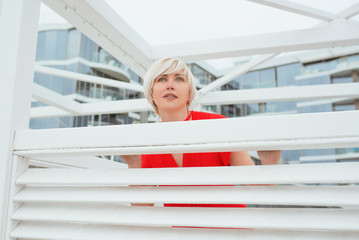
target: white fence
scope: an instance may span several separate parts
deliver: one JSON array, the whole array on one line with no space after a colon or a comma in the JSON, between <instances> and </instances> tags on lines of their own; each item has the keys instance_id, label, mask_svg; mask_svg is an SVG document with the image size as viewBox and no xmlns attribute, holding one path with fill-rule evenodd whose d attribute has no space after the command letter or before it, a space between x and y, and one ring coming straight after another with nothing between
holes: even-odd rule
<instances>
[{"instance_id":1,"label":"white fence","mask_svg":"<svg viewBox=\"0 0 359 240\"><path fill-rule=\"evenodd\" d=\"M11 238L24 239L212 239L359 239L359 185L359 163L296 164L290 165L193 168L123 169L27 168L27 160L32 158L43 159L47 157L74 157L119 154L142 154L153 153L248 150L259 149L297 149L359 146L359 111L328 113L213 120L186 122L43 130L27 130L15 132L14 152L19 174L15 181L17 188L12 189L13 205ZM246 203L249 208L162 208L161 203ZM156 203L155 207L131 207L129 203ZM216 186L212 185L237 185L233 186Z\"/></svg>"}]
</instances>

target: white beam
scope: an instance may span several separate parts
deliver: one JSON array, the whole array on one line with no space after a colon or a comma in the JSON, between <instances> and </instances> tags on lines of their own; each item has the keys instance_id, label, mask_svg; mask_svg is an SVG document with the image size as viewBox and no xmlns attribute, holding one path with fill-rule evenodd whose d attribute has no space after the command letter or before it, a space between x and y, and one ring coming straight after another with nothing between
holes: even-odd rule
<instances>
[{"instance_id":1,"label":"white beam","mask_svg":"<svg viewBox=\"0 0 359 240\"><path fill-rule=\"evenodd\" d=\"M143 154L189 152L207 152L245 150L271 150L280 149L284 150L341 147L359 147L359 129L357 125L359 118L359 111L346 111L342 112L316 113L292 115L281 115L261 117L236 118L199 121L160 123L110 126L91 128L71 128L61 129L17 131L14 146L17 155L26 156L83 156L135 154ZM177 132L175 139L169 132Z\"/></svg>"},{"instance_id":2,"label":"white beam","mask_svg":"<svg viewBox=\"0 0 359 240\"><path fill-rule=\"evenodd\" d=\"M261 54L282 52L304 50L308 50L320 48L330 48L339 46L344 47L344 46L359 45L359 23L350 23L346 22L344 23L330 24L323 27L273 33L262 34L247 36L241 36L223 39L210 40L176 44L157 46L153 46L153 57L156 59L168 56L177 56L188 62L209 59L232 57Z\"/></svg>"},{"instance_id":3,"label":"white beam","mask_svg":"<svg viewBox=\"0 0 359 240\"><path fill-rule=\"evenodd\" d=\"M75 1L69 0L64 0L60 1L56 0L43 0L44 3L51 8L87 36L132 70L137 74L142 77L144 76L146 70L150 64L149 53L150 55L150 47L122 18L118 16L110 6L104 1L93 1L79 0Z\"/></svg>"},{"instance_id":4,"label":"white beam","mask_svg":"<svg viewBox=\"0 0 359 240\"><path fill-rule=\"evenodd\" d=\"M290 12L305 16L318 19L320 20L329 22L337 18L337 15L318 9L314 8L301 4L296 3L288 0L248 0L250 1L264 5L287 11Z\"/></svg>"},{"instance_id":5,"label":"white beam","mask_svg":"<svg viewBox=\"0 0 359 240\"><path fill-rule=\"evenodd\" d=\"M73 114L77 114L81 112L81 104L72 100L67 98L64 96L46 88L38 84L34 83L33 85L32 92L32 97L36 99L41 102L54 106L58 108L69 112Z\"/></svg>"},{"instance_id":6,"label":"white beam","mask_svg":"<svg viewBox=\"0 0 359 240\"><path fill-rule=\"evenodd\" d=\"M349 19L357 15L358 13L359 15L359 3L357 3L355 4L350 7L346 9L345 9L338 14L338 16L342 18Z\"/></svg>"},{"instance_id":7,"label":"white beam","mask_svg":"<svg viewBox=\"0 0 359 240\"><path fill-rule=\"evenodd\" d=\"M244 90L218 91L209 93L200 97L200 105L215 105L238 104L248 103L271 102L293 101L334 98L359 98L359 83L348 83L344 84L332 84L324 85L302 86L295 86L275 88L268 88Z\"/></svg>"},{"instance_id":8,"label":"white beam","mask_svg":"<svg viewBox=\"0 0 359 240\"><path fill-rule=\"evenodd\" d=\"M104 114L118 113L137 112L147 111L151 111L152 109L151 105L148 103L147 99L141 98L143 99L136 99L124 100L105 102L82 104L82 115Z\"/></svg>"},{"instance_id":9,"label":"white beam","mask_svg":"<svg viewBox=\"0 0 359 240\"><path fill-rule=\"evenodd\" d=\"M13 148L14 130L28 129L31 101L31 94L32 82L34 71L33 67L35 59L38 23L39 22L40 0L26 1L28 0L1 0L0 5L0 50L1 56L0 61L1 83L0 107L1 111L0 126L0 213L0 239L10 239L6 235L6 225L8 222L7 214L14 210L9 208L9 198L10 186L15 187L11 179L12 166L14 165L13 154Z\"/></svg>"},{"instance_id":10,"label":"white beam","mask_svg":"<svg viewBox=\"0 0 359 240\"><path fill-rule=\"evenodd\" d=\"M144 99L139 99L123 100L103 102L91 103L85 103L81 104L81 111L72 113L55 107L45 106L47 107L40 107L32 108L30 118L40 118L57 117L72 116L91 115L108 114L112 114L134 112L151 111L153 110L151 106L146 99L142 98Z\"/></svg>"},{"instance_id":11,"label":"white beam","mask_svg":"<svg viewBox=\"0 0 359 240\"><path fill-rule=\"evenodd\" d=\"M202 88L199 92L201 94L205 94L220 87L225 84L231 81L237 77L244 74L248 72L255 67L268 60L274 57L277 54L268 54L266 55L260 56L255 58L247 63L236 68L232 71L224 76L218 79L206 86Z\"/></svg>"},{"instance_id":12,"label":"white beam","mask_svg":"<svg viewBox=\"0 0 359 240\"><path fill-rule=\"evenodd\" d=\"M143 86L114 80L96 76L93 76L85 74L63 70L53 68L49 67L45 67L38 64L35 65L35 70L36 72L50 75L73 79L91 83L99 84L112 87L116 87L122 89L126 89L134 91L143 92Z\"/></svg>"},{"instance_id":13,"label":"white beam","mask_svg":"<svg viewBox=\"0 0 359 240\"><path fill-rule=\"evenodd\" d=\"M47 106L43 107L35 107L31 108L30 118L45 118L58 117L73 116L73 114L67 111L59 109L55 107L51 106Z\"/></svg>"}]
</instances>

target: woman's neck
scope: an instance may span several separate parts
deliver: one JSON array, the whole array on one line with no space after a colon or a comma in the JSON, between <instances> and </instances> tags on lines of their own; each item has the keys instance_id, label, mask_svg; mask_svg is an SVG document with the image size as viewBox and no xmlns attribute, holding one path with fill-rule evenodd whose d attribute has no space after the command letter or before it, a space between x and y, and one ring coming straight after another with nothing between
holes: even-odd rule
<instances>
[{"instance_id":1,"label":"woman's neck","mask_svg":"<svg viewBox=\"0 0 359 240\"><path fill-rule=\"evenodd\" d=\"M187 117L189 113L187 109L182 109L184 110L176 111L170 111L172 112L165 111L161 111L160 110L159 115L161 118L162 122L180 121L184 121Z\"/></svg>"}]
</instances>

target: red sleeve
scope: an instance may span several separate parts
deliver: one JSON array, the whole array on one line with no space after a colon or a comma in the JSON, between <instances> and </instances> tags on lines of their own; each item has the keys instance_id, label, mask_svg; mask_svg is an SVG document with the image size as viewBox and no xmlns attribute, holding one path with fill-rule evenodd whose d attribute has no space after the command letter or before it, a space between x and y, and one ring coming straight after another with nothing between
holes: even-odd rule
<instances>
[{"instance_id":1,"label":"red sleeve","mask_svg":"<svg viewBox=\"0 0 359 240\"><path fill-rule=\"evenodd\" d=\"M229 164L231 152L220 152L220 156L223 164L223 166L229 166Z\"/></svg>"},{"instance_id":2,"label":"red sleeve","mask_svg":"<svg viewBox=\"0 0 359 240\"><path fill-rule=\"evenodd\" d=\"M141 168L152 168L151 161L151 160L150 156L146 155L143 155L141 156L142 160Z\"/></svg>"}]
</instances>

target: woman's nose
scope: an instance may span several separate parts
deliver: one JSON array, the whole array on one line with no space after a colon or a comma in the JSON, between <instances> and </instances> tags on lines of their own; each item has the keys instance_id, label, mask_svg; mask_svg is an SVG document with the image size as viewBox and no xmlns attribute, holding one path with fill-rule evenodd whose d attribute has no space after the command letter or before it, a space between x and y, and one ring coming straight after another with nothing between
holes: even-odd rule
<instances>
[{"instance_id":1,"label":"woman's nose","mask_svg":"<svg viewBox=\"0 0 359 240\"><path fill-rule=\"evenodd\" d=\"M169 89L174 89L174 80L170 79L167 81L167 85L166 88Z\"/></svg>"}]
</instances>

